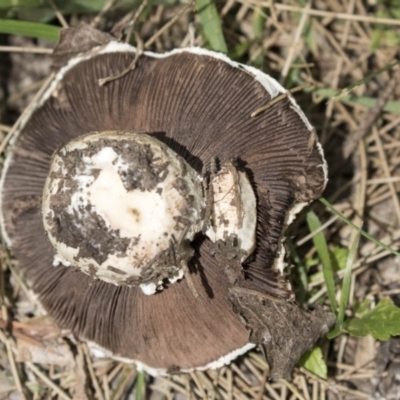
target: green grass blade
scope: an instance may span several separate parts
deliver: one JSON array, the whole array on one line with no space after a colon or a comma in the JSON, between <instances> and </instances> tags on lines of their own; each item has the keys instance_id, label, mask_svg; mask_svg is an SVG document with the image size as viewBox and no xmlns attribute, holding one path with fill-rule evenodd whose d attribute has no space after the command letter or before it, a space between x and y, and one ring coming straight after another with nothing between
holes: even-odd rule
<instances>
[{"instance_id":1,"label":"green grass blade","mask_svg":"<svg viewBox=\"0 0 400 400\"><path fill-rule=\"evenodd\" d=\"M367 108L372 108L376 105L377 99L375 98L362 96L344 95L334 101L340 101L345 103L354 104L360 105ZM334 89L326 88L319 88L311 90L311 91L321 97L333 100L338 93L338 91ZM383 108L383 111L392 113L396 114L400 114L400 101L388 101Z\"/></svg>"},{"instance_id":2,"label":"green grass blade","mask_svg":"<svg viewBox=\"0 0 400 400\"><path fill-rule=\"evenodd\" d=\"M333 270L330 256L328 248L325 237L323 232L318 232L313 237L313 241L316 248L322 264L323 273L332 310L335 316L337 312L337 304L335 294L335 289L334 274ZM312 210L307 213L307 221L310 231L313 232L317 231L321 226L321 224L317 216Z\"/></svg>"},{"instance_id":3,"label":"green grass blade","mask_svg":"<svg viewBox=\"0 0 400 400\"><path fill-rule=\"evenodd\" d=\"M252 26L253 28L253 34L256 39L262 39L264 36L265 25L266 17L261 7L259 7L254 11L253 18Z\"/></svg>"},{"instance_id":4,"label":"green grass blade","mask_svg":"<svg viewBox=\"0 0 400 400\"><path fill-rule=\"evenodd\" d=\"M363 97L344 96L344 97L340 99L344 102L360 105L366 108L373 108L376 104L378 100L377 98ZM400 114L400 101L388 101L383 108L383 111L392 113L396 114Z\"/></svg>"},{"instance_id":5,"label":"green grass blade","mask_svg":"<svg viewBox=\"0 0 400 400\"><path fill-rule=\"evenodd\" d=\"M384 249L397 256L400 256L400 252L397 251L386 245L375 238L363 230L362 230L349 220L341 213L334 208L325 198L319 198L320 202L326 206L330 211L340 217L340 219L350 226L356 230L360 230L360 234Z\"/></svg>"},{"instance_id":6,"label":"green grass blade","mask_svg":"<svg viewBox=\"0 0 400 400\"><path fill-rule=\"evenodd\" d=\"M296 270L298 281L296 286L295 284L296 300L301 304L306 302L308 282L308 278L305 266L303 262L298 254L294 245L292 241L289 238L285 241L289 249L289 254L293 261L296 265Z\"/></svg>"},{"instance_id":7,"label":"green grass blade","mask_svg":"<svg viewBox=\"0 0 400 400\"><path fill-rule=\"evenodd\" d=\"M145 377L145 373L144 371L140 371L137 375L137 378L135 390L135 400L140 400L144 399L144 395Z\"/></svg>"},{"instance_id":8,"label":"green grass blade","mask_svg":"<svg viewBox=\"0 0 400 400\"><path fill-rule=\"evenodd\" d=\"M44 39L54 42L58 41L59 37L59 32L60 28L55 26L33 22L22 21L14 20L8 20L0 19L0 33L18 35Z\"/></svg>"},{"instance_id":9,"label":"green grass blade","mask_svg":"<svg viewBox=\"0 0 400 400\"><path fill-rule=\"evenodd\" d=\"M338 316L338 320L337 322L339 327L341 328L344 320L345 312L348 302L350 294L352 268L357 250L361 233L361 227L360 227L349 252L346 263L342 286L342 290L340 299Z\"/></svg>"},{"instance_id":10,"label":"green grass blade","mask_svg":"<svg viewBox=\"0 0 400 400\"><path fill-rule=\"evenodd\" d=\"M0 0L0 9L4 9L14 7L28 7L32 8L33 7L37 7L45 5L45 0Z\"/></svg>"},{"instance_id":11,"label":"green grass blade","mask_svg":"<svg viewBox=\"0 0 400 400\"><path fill-rule=\"evenodd\" d=\"M353 83L347 87L339 91L333 98L335 101L340 100L340 98L349 94L352 90L361 85L367 83L374 78L382 73L392 69L397 65L400 64L400 61L396 61L377 70L357 81Z\"/></svg>"},{"instance_id":12,"label":"green grass blade","mask_svg":"<svg viewBox=\"0 0 400 400\"><path fill-rule=\"evenodd\" d=\"M359 86L367 83L377 76L387 71L392 69L400 63L400 61L395 61L377 70L357 81L351 84L342 90L338 90L326 88L322 88L314 89L313 92L323 97L328 98L334 101L350 102L362 105L371 108L375 105L377 99L372 98L368 97L362 97L354 96L350 95L351 91ZM399 112L399 102L394 101L386 105L387 109L384 111L393 112Z\"/></svg>"},{"instance_id":13,"label":"green grass blade","mask_svg":"<svg viewBox=\"0 0 400 400\"><path fill-rule=\"evenodd\" d=\"M228 50L226 44L223 34L219 16L215 5L213 0L196 0L196 7L199 18L202 25L202 30L204 35L210 46L213 50L221 52L227 54Z\"/></svg>"}]
</instances>

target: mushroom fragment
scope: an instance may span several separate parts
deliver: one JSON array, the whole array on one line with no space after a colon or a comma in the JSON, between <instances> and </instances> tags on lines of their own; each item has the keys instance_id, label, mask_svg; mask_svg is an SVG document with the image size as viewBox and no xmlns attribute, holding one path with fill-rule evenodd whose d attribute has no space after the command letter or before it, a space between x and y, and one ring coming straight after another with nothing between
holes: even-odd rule
<instances>
[{"instance_id":1,"label":"mushroom fragment","mask_svg":"<svg viewBox=\"0 0 400 400\"><path fill-rule=\"evenodd\" d=\"M291 96L284 97L255 118L251 113L285 91L274 79L251 67L238 64L220 54L197 48L175 50L161 55L147 52L140 56L133 71L100 87L98 81L109 76L117 76L135 59L135 48L94 32L93 28L84 25L63 32L55 54L55 63L63 64L52 83L17 132L7 156L1 182L1 222L3 233L32 288L48 313L59 325L111 352L114 356L132 360L158 373L175 372L221 366L258 344L265 350L272 377L287 376L300 355L328 328L323 313L303 310L295 304L290 286L282 271L283 233L294 212L320 195L326 183L326 165L313 129ZM122 142L129 137L157 144L159 151L175 157L168 174L175 179L184 169L189 176L184 185L192 203L188 211L184 196L174 198L180 205L176 211L191 221L190 228L172 225L170 233L175 229L170 262L152 263L160 270L148 280L136 266L128 271L124 260L129 253L115 252L124 266L103 264L103 259L111 260L112 253L102 254L101 245L89 258L81 249L61 240L63 233L53 228L60 212L57 208L57 174L67 166L58 164L59 155L79 143L101 137L105 131L120 132ZM78 180L80 193L87 197L73 204L64 204L74 215L91 201L102 179L100 172L87 188ZM117 157L111 150L101 151L89 156L89 164L104 156L109 166ZM95 141L84 147L73 168L77 169ZM111 225L106 229L116 236L125 235L121 226ZM92 234L90 228L82 226L75 239ZM158 214L140 203L153 218L150 225L158 223ZM206 165L215 159L222 168L207 171ZM100 210L106 203L101 195L94 201ZM55 262L72 266L53 265L56 254L52 242L61 254ZM115 269L125 272L129 278L123 283ZM75 232L66 220L58 227ZM97 261L93 271L87 258ZM78 37L88 38L80 48ZM98 229L103 233L104 223L98 223ZM75 56L66 63L67 54ZM43 205L40 201L46 185ZM108 193L108 199L119 202ZM158 244L165 250L166 242ZM156 291L162 283L164 290ZM43 206L45 225L41 212Z\"/></svg>"},{"instance_id":2,"label":"mushroom fragment","mask_svg":"<svg viewBox=\"0 0 400 400\"><path fill-rule=\"evenodd\" d=\"M209 184L209 189L211 193L209 197L209 207L211 214L211 219L206 234L213 242L221 241L224 243L237 241L236 247L238 247L238 258L242 263L253 252L256 242L256 224L257 220L256 209L256 198L248 177L244 171L237 170L232 162L228 161L219 172L213 174Z\"/></svg>"},{"instance_id":3,"label":"mushroom fragment","mask_svg":"<svg viewBox=\"0 0 400 400\"><path fill-rule=\"evenodd\" d=\"M200 177L184 160L163 143L148 135L139 133L105 131L81 136L69 142L54 154L45 184L42 203L43 223L50 240L56 250L55 264L72 265L95 278L114 284L139 284L146 294L153 294L157 288L161 287L164 279L174 281L183 277L182 263L186 263L194 255L189 243L203 227L201 215L204 207Z\"/></svg>"}]
</instances>

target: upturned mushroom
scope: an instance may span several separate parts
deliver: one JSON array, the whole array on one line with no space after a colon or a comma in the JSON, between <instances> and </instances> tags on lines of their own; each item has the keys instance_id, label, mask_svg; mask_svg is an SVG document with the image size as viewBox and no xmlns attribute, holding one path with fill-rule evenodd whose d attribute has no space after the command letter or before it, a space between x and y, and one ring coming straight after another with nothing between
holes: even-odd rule
<instances>
[{"instance_id":1,"label":"upturned mushroom","mask_svg":"<svg viewBox=\"0 0 400 400\"><path fill-rule=\"evenodd\" d=\"M163 54L146 52L140 56L134 70L121 74L136 56L135 48L82 24L76 29L64 30L54 56L58 71L53 81L18 130L8 151L1 182L1 227L5 238L33 290L48 313L59 325L117 357L136 362L154 373L180 372L220 366L260 344L271 367L271 377L287 377L298 359L328 328L322 310L312 312L299 308L284 272L284 230L301 208L320 195L326 184L326 165L314 130L292 97L274 79L252 67L235 63L223 55L200 48L179 49ZM283 98L253 118L253 112L283 93ZM99 85L99 79L117 77L104 85Z\"/></svg>"}]
</instances>

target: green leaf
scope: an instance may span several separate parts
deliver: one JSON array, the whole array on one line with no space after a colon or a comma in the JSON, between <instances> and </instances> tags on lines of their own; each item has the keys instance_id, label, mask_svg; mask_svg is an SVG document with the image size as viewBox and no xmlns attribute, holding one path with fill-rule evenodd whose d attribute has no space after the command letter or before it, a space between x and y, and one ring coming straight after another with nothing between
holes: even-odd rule
<instances>
[{"instance_id":1,"label":"green leaf","mask_svg":"<svg viewBox=\"0 0 400 400\"><path fill-rule=\"evenodd\" d=\"M226 44L223 34L219 16L215 5L213 0L196 0L196 7L199 18L202 25L202 29L203 33L211 48L211 49L227 54L228 50Z\"/></svg>"},{"instance_id":2,"label":"green leaf","mask_svg":"<svg viewBox=\"0 0 400 400\"><path fill-rule=\"evenodd\" d=\"M312 373L317 376L323 379L327 379L327 366L323 357L322 351L320 347L315 347L310 351L306 352L300 359L299 364Z\"/></svg>"},{"instance_id":3,"label":"green leaf","mask_svg":"<svg viewBox=\"0 0 400 400\"><path fill-rule=\"evenodd\" d=\"M31 37L45 39L54 42L58 41L59 37L59 32L60 28L55 26L33 22L0 19L0 33L11 34Z\"/></svg>"},{"instance_id":4,"label":"green leaf","mask_svg":"<svg viewBox=\"0 0 400 400\"><path fill-rule=\"evenodd\" d=\"M313 258L309 257L311 258L307 258L304 263L305 263L306 270L308 271L313 267L318 265L319 263L319 259L318 261L317 257Z\"/></svg>"},{"instance_id":5,"label":"green leaf","mask_svg":"<svg viewBox=\"0 0 400 400\"><path fill-rule=\"evenodd\" d=\"M310 283L318 282L319 281L324 278L322 271L318 271L312 274L308 274L308 278ZM317 265L319 265L319 259L316 264Z\"/></svg>"},{"instance_id":6,"label":"green leaf","mask_svg":"<svg viewBox=\"0 0 400 400\"><path fill-rule=\"evenodd\" d=\"M353 310L355 314L359 317L361 317L368 313L371 309L371 302L373 301L367 298L362 301L358 303L357 303L353 306Z\"/></svg>"},{"instance_id":7,"label":"green leaf","mask_svg":"<svg viewBox=\"0 0 400 400\"><path fill-rule=\"evenodd\" d=\"M332 263L335 271L341 270L345 268L346 267L346 263L349 252L349 250L341 247L335 246L330 252Z\"/></svg>"},{"instance_id":8,"label":"green leaf","mask_svg":"<svg viewBox=\"0 0 400 400\"><path fill-rule=\"evenodd\" d=\"M329 252L325 237L323 232L319 232L313 236L313 241L316 248L322 264L323 273L332 310L335 315L337 311L337 304L335 296L335 286L334 275ZM307 221L310 231L313 232L317 231L321 226L321 224L317 216L312 210L307 213Z\"/></svg>"},{"instance_id":9,"label":"green leaf","mask_svg":"<svg viewBox=\"0 0 400 400\"><path fill-rule=\"evenodd\" d=\"M400 308L394 305L390 298L387 298L380 301L374 309L365 314L360 318L353 318L344 322L343 327L344 331L354 336L363 337L369 334L373 336L376 339L383 341L389 340L391 336L396 336L400 335Z\"/></svg>"},{"instance_id":10,"label":"green leaf","mask_svg":"<svg viewBox=\"0 0 400 400\"><path fill-rule=\"evenodd\" d=\"M336 326L326 335L327 339L331 340L337 337L343 333L345 332L338 326Z\"/></svg>"},{"instance_id":11,"label":"green leaf","mask_svg":"<svg viewBox=\"0 0 400 400\"><path fill-rule=\"evenodd\" d=\"M245 42L241 42L234 46L229 52L229 57L232 59L237 60L244 56L247 51L248 51L250 47L253 42L251 41L243 41Z\"/></svg>"}]
</instances>

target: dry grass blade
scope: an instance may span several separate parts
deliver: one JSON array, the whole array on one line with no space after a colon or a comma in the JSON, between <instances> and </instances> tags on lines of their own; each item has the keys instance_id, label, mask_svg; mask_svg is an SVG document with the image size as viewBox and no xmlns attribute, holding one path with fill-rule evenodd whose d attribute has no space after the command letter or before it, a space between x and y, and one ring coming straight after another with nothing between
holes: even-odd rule
<instances>
[{"instance_id":1,"label":"dry grass blade","mask_svg":"<svg viewBox=\"0 0 400 400\"><path fill-rule=\"evenodd\" d=\"M4 333L0 330L0 339L6 346L8 359L10 364L12 374L14 381L15 384L19 394L23 400L27 399L26 398L19 374L16 364L10 339L6 337Z\"/></svg>"},{"instance_id":2,"label":"dry grass blade","mask_svg":"<svg viewBox=\"0 0 400 400\"><path fill-rule=\"evenodd\" d=\"M46 375L37 367L32 363L30 362L26 362L25 365L41 380L61 398L61 399L66 400L72 400L70 396L69 396L57 385Z\"/></svg>"},{"instance_id":3,"label":"dry grass blade","mask_svg":"<svg viewBox=\"0 0 400 400\"><path fill-rule=\"evenodd\" d=\"M340 12L336 12L321 10L315 8L311 8L308 12L309 15L319 17L330 19L339 19L369 23L400 26L400 20L392 18L382 18L364 15L351 14ZM274 8L278 11L286 11L298 13L303 13L304 7L295 6L287 4L283 4L277 3L273 1ZM240 1L244 3L246 2L254 4L256 6L260 6L268 8L272 7L271 6L271 2L267 1L245 0Z\"/></svg>"},{"instance_id":4,"label":"dry grass blade","mask_svg":"<svg viewBox=\"0 0 400 400\"><path fill-rule=\"evenodd\" d=\"M311 7L311 1L308 1L306 6L305 7L302 12L301 18L296 30L295 35L283 68L281 76L284 81L287 76L296 51L297 46L306 23L308 18L308 12Z\"/></svg>"},{"instance_id":5,"label":"dry grass blade","mask_svg":"<svg viewBox=\"0 0 400 400\"><path fill-rule=\"evenodd\" d=\"M146 0L142 0L141 4L140 5L133 16L132 20L129 23L129 25L127 29L125 40L126 43L129 43L130 41L131 36L134 29L135 24L139 17L147 6L148 5L148 1ZM142 41L139 35L135 32L135 36L136 42L137 43ZM143 47L142 43L140 47Z\"/></svg>"},{"instance_id":6,"label":"dry grass blade","mask_svg":"<svg viewBox=\"0 0 400 400\"><path fill-rule=\"evenodd\" d=\"M344 146L343 156L346 159L351 155L356 148L358 144L370 131L373 125L376 121L383 109L389 98L395 89L398 84L400 80L400 67L395 73L379 97L373 109L369 111L365 120L360 128L355 132L348 137Z\"/></svg>"},{"instance_id":7,"label":"dry grass blade","mask_svg":"<svg viewBox=\"0 0 400 400\"><path fill-rule=\"evenodd\" d=\"M45 48L31 47L27 47L7 46L0 46L0 52L8 52L27 53L44 54L48 55L52 54L53 50L51 49Z\"/></svg>"},{"instance_id":8,"label":"dry grass blade","mask_svg":"<svg viewBox=\"0 0 400 400\"><path fill-rule=\"evenodd\" d=\"M134 58L130 65L120 73L114 76L111 76L104 78L99 79L98 82L99 86L103 86L108 83L121 78L123 77L133 70L134 70L140 58L140 57L143 53L143 43L141 39L137 33L135 31L136 42L137 40L137 46Z\"/></svg>"},{"instance_id":9,"label":"dry grass blade","mask_svg":"<svg viewBox=\"0 0 400 400\"><path fill-rule=\"evenodd\" d=\"M181 10L162 27L149 39L144 43L144 47L145 49L151 46L156 40L159 37L173 25L176 23L181 16L192 9L194 4L194 0L191 0L188 4L184 6Z\"/></svg>"},{"instance_id":10,"label":"dry grass blade","mask_svg":"<svg viewBox=\"0 0 400 400\"><path fill-rule=\"evenodd\" d=\"M250 116L255 117L272 107L279 102L283 100L289 96L291 94L304 90L304 89L312 87L312 85L307 83L308 84L301 85L291 89L288 91L281 94L274 98L265 105L252 112Z\"/></svg>"},{"instance_id":11,"label":"dry grass blade","mask_svg":"<svg viewBox=\"0 0 400 400\"><path fill-rule=\"evenodd\" d=\"M88 368L92 384L93 384L96 394L98 400L105 400L104 396L97 378L94 371L91 355L86 344L81 344L78 346L82 349L85 356L86 363Z\"/></svg>"},{"instance_id":12,"label":"dry grass blade","mask_svg":"<svg viewBox=\"0 0 400 400\"><path fill-rule=\"evenodd\" d=\"M69 26L69 25L62 14L54 3L54 1L52 0L47 0L53 10L54 11L57 18L63 28L68 28Z\"/></svg>"},{"instance_id":13,"label":"dry grass blade","mask_svg":"<svg viewBox=\"0 0 400 400\"><path fill-rule=\"evenodd\" d=\"M107 0L107 1L102 9L98 14L93 20L90 25L93 27L98 27L96 26L100 23L101 19L107 11L111 9L113 6L118 0Z\"/></svg>"},{"instance_id":14,"label":"dry grass blade","mask_svg":"<svg viewBox=\"0 0 400 400\"><path fill-rule=\"evenodd\" d=\"M399 250L400 246L400 109L399 72L395 73L400 35L400 17L392 2L376 1L348 0L344 2L320 1L229 0L225 2L211 1L215 6L214 19L221 25L229 56L237 61L256 66L274 77L283 78L292 89L252 112L251 117L256 117L287 97L289 93L297 92L296 99L322 140L329 164L330 178L326 194L329 201L310 205L320 220L320 226L310 233L301 214L289 232L296 255L293 259L295 267L287 272L302 270L296 276L306 289L302 291L294 284L299 301L313 305L318 301L328 306L327 288L313 239L324 235L327 249L324 258L330 258L336 282L346 280L347 289L342 287L342 298L349 289L349 302L341 299L339 305L340 321L346 314L346 322L366 299L379 299L389 296L399 302L400 296ZM379 360L385 352L382 348L399 340L395 338L384 344L372 340L372 349L366 350L357 338L340 336L328 343L327 364L330 368L328 382L301 368L295 369L292 382L268 382L269 367L256 349L230 365L217 370L154 378L138 374L134 368L115 361L98 360L86 350L81 350L81 381L77 378L78 368L67 371L46 364L17 362L18 340L31 340L18 325L41 313L41 307L6 251L1 258L0 358L3 362L1 371L12 384L0 390L0 396L67 399L75 393L74 386L80 384L82 396L106 400L131 398L136 387L136 397L141 399L140 380L146 380L146 396L169 399L298 399L315 400L324 398L353 399L369 399L372 393L381 398L397 398L400 390L392 376L393 366L390 360L379 366ZM138 1L133 9L130 1L102 0L101 5L85 1L68 2L68 7L56 0L42 2L45 10L54 16L50 3L59 18L50 24L28 22L21 20L0 19L0 30L10 36L0 45L0 119L1 153L19 130L54 75L48 79L35 98L30 101L44 77L49 75L47 66L52 51L39 42L13 35L21 35L57 41L60 26L68 26L63 15L66 8L73 12L67 19L73 27L84 20L111 33L120 40L129 41L131 34L137 34L137 59L112 80L130 72L140 61L140 51L151 47L162 53L175 48L211 43L202 32L203 21L192 12L194 1L152 3L143 11L146 3ZM348 250L357 235L361 220L365 222L349 280ZM16 0L14 12L21 12L27 4L39 4L40 0ZM391 359L400 357L393 348L388 347ZM303 91L306 82L311 82L315 89ZM85 3L92 10L88 16L84 13ZM392 382L386 392L382 389L391 378ZM0 0L1 11L10 12L4 6ZM90 388L84 387L90 374ZM0 373L0 387L4 378ZM73 9L79 3L81 8Z\"/></svg>"}]
</instances>

